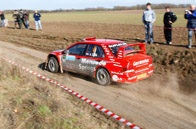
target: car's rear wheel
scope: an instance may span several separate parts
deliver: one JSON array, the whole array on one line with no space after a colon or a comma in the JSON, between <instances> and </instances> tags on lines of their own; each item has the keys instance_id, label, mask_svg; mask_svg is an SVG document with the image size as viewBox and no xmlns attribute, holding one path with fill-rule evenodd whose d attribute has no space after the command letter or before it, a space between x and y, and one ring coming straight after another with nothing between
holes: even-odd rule
<instances>
[{"instance_id":1,"label":"car's rear wheel","mask_svg":"<svg viewBox=\"0 0 196 129\"><path fill-rule=\"evenodd\" d=\"M109 73L106 69L102 68L99 68L96 73L96 79L97 83L101 85L106 86L111 84L111 78Z\"/></svg>"},{"instance_id":2,"label":"car's rear wheel","mask_svg":"<svg viewBox=\"0 0 196 129\"><path fill-rule=\"evenodd\" d=\"M51 72L55 73L59 72L59 65L57 59L54 57L50 57L48 63L48 70Z\"/></svg>"}]
</instances>

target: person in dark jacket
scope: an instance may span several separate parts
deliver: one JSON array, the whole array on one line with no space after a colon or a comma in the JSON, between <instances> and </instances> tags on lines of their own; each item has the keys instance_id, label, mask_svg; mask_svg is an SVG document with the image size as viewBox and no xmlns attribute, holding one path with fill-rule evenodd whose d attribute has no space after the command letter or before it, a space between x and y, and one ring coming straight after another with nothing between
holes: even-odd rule
<instances>
[{"instance_id":1,"label":"person in dark jacket","mask_svg":"<svg viewBox=\"0 0 196 129\"><path fill-rule=\"evenodd\" d=\"M22 23L25 27L26 29L26 27L24 19L24 12L21 8L20 10L19 15L20 16L20 20L19 21L21 25L20 30L22 27Z\"/></svg>"},{"instance_id":2,"label":"person in dark jacket","mask_svg":"<svg viewBox=\"0 0 196 129\"><path fill-rule=\"evenodd\" d=\"M185 16L184 14L185 19L189 20L188 21L187 25L188 31L188 44L189 42L188 47L189 48L193 47L192 46L192 35L194 30L195 34L195 38L196 36L196 9L194 5L191 5L190 8L190 10L185 10Z\"/></svg>"},{"instance_id":3,"label":"person in dark jacket","mask_svg":"<svg viewBox=\"0 0 196 129\"><path fill-rule=\"evenodd\" d=\"M165 12L163 23L164 21L164 33L166 41L167 44L171 45L172 43L172 24L177 20L177 16L173 13L169 7L165 7L166 13Z\"/></svg>"},{"instance_id":4,"label":"person in dark jacket","mask_svg":"<svg viewBox=\"0 0 196 129\"><path fill-rule=\"evenodd\" d=\"M35 10L35 12L33 16L35 20L36 31L38 31L39 27L40 29L41 31L42 29L42 27L40 19L41 15L40 12L39 14L37 10Z\"/></svg>"},{"instance_id":5,"label":"person in dark jacket","mask_svg":"<svg viewBox=\"0 0 196 129\"><path fill-rule=\"evenodd\" d=\"M26 10L26 12L24 12L24 20L26 29L29 29L29 14Z\"/></svg>"},{"instance_id":6,"label":"person in dark jacket","mask_svg":"<svg viewBox=\"0 0 196 129\"><path fill-rule=\"evenodd\" d=\"M1 27L5 27L5 16L3 12L0 12L1 22Z\"/></svg>"},{"instance_id":7,"label":"person in dark jacket","mask_svg":"<svg viewBox=\"0 0 196 129\"><path fill-rule=\"evenodd\" d=\"M20 28L19 22L20 18L19 14L17 10L16 9L13 13L13 17L12 15L13 19L14 17L15 29L17 28L17 24L18 24Z\"/></svg>"}]
</instances>

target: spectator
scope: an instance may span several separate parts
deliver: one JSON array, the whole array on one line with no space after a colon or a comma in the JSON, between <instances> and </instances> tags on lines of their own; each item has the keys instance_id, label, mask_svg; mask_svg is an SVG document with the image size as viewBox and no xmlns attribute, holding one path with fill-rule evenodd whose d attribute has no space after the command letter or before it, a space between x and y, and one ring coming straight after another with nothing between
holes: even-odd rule
<instances>
[{"instance_id":1,"label":"spectator","mask_svg":"<svg viewBox=\"0 0 196 129\"><path fill-rule=\"evenodd\" d=\"M172 43L172 24L177 20L177 16L173 13L169 7L167 7L165 8L166 12L164 16L164 21L163 19L164 25L164 33L166 41L167 44L171 45Z\"/></svg>"},{"instance_id":2,"label":"spectator","mask_svg":"<svg viewBox=\"0 0 196 129\"><path fill-rule=\"evenodd\" d=\"M148 44L149 38L149 31L150 33L150 44L154 43L153 34L153 23L154 23L156 19L156 15L154 11L153 11L151 7L151 3L147 3L146 6L146 10L144 10L143 15L143 22L145 26L146 36L145 42L147 42Z\"/></svg>"},{"instance_id":3,"label":"spectator","mask_svg":"<svg viewBox=\"0 0 196 129\"><path fill-rule=\"evenodd\" d=\"M1 22L1 27L5 27L5 16L3 12L0 12Z\"/></svg>"},{"instance_id":4,"label":"spectator","mask_svg":"<svg viewBox=\"0 0 196 129\"><path fill-rule=\"evenodd\" d=\"M17 23L20 27L19 22L20 18L19 14L17 10L15 10L12 17L16 20L14 20L15 26L15 30L17 27Z\"/></svg>"},{"instance_id":5,"label":"spectator","mask_svg":"<svg viewBox=\"0 0 196 129\"><path fill-rule=\"evenodd\" d=\"M189 20L188 21L187 25L188 31L188 44L189 42L188 48L191 48L192 46L192 35L194 30L195 34L195 38L196 36L196 9L194 5L191 5L190 8L190 10L185 10L185 16L184 14L185 19Z\"/></svg>"},{"instance_id":6,"label":"spectator","mask_svg":"<svg viewBox=\"0 0 196 129\"><path fill-rule=\"evenodd\" d=\"M40 30L42 30L42 27L40 19L41 15L40 12L39 14L37 10L36 10L33 16L35 20L36 31L38 31L40 27Z\"/></svg>"},{"instance_id":7,"label":"spectator","mask_svg":"<svg viewBox=\"0 0 196 129\"><path fill-rule=\"evenodd\" d=\"M29 13L28 12L24 12L24 20L26 29L29 29Z\"/></svg>"},{"instance_id":8,"label":"spectator","mask_svg":"<svg viewBox=\"0 0 196 129\"><path fill-rule=\"evenodd\" d=\"M18 12L19 18L19 29L22 29L22 24L24 20L23 19L23 10L22 9Z\"/></svg>"},{"instance_id":9,"label":"spectator","mask_svg":"<svg viewBox=\"0 0 196 129\"><path fill-rule=\"evenodd\" d=\"M22 23L25 27L26 29L26 27L24 19L24 13L22 9L21 8L19 13L20 19L20 23L21 25L20 30L22 27Z\"/></svg>"}]
</instances>

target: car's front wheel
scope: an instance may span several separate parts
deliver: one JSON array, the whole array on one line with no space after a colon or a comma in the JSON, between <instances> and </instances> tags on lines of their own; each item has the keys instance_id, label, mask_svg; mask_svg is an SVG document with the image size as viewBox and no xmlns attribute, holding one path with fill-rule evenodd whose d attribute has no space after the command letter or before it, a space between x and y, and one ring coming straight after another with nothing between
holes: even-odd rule
<instances>
[{"instance_id":1,"label":"car's front wheel","mask_svg":"<svg viewBox=\"0 0 196 129\"><path fill-rule=\"evenodd\" d=\"M102 68L99 68L96 73L96 80L98 84L105 86L110 85L111 81L111 78L109 73L106 69Z\"/></svg>"},{"instance_id":2,"label":"car's front wheel","mask_svg":"<svg viewBox=\"0 0 196 129\"><path fill-rule=\"evenodd\" d=\"M51 72L55 73L59 72L59 65L57 59L54 57L50 57L48 63L48 70Z\"/></svg>"}]
</instances>

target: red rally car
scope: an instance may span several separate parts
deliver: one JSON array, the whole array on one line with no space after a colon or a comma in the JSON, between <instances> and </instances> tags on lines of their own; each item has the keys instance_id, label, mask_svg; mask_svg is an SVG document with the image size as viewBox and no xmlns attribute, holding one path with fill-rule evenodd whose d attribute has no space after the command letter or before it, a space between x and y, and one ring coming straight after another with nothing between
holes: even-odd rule
<instances>
[{"instance_id":1,"label":"red rally car","mask_svg":"<svg viewBox=\"0 0 196 129\"><path fill-rule=\"evenodd\" d=\"M47 69L51 72L59 72L60 70L62 74L64 70L81 74L89 76L95 78L99 85L105 85L103 86L110 85L111 81L123 83L130 82L135 82L146 78L150 76L153 72L152 58L150 56L146 55L146 51L145 44L141 43L137 43L128 45L123 41L104 39L97 39L94 37L92 38L88 38L80 42L74 44L64 50L60 50L54 51L49 54L47 58L46 65Z\"/></svg>"}]
</instances>

